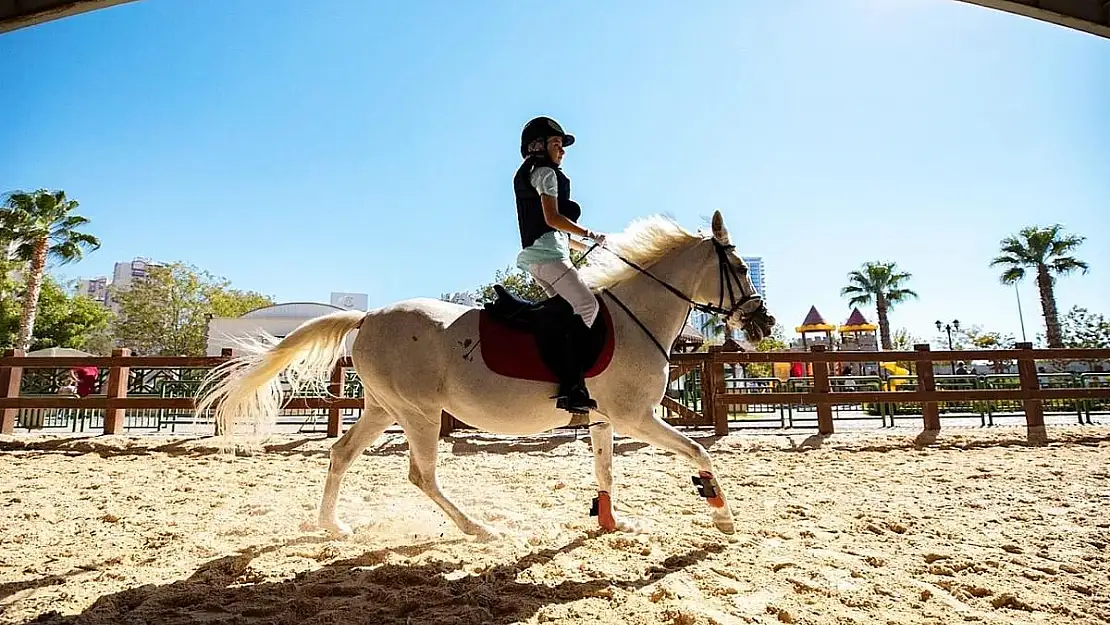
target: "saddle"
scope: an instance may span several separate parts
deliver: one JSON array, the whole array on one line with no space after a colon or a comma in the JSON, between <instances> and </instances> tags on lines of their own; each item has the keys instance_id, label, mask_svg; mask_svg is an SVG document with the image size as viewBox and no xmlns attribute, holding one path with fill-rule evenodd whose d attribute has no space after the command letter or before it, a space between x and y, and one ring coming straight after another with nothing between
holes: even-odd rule
<instances>
[{"instance_id":1,"label":"saddle","mask_svg":"<svg viewBox=\"0 0 1110 625\"><path fill-rule=\"evenodd\" d=\"M558 295L539 302L531 302L515 296L499 284L494 284L496 299L485 305L479 314L479 334L482 357L490 371L507 377L537 381L558 382L561 377L593 377L604 371L612 359L614 343L611 315L599 297L599 313L592 327L588 329L575 314L569 303ZM572 342L573 350L565 350L565 341ZM568 362L567 353L574 354Z\"/></svg>"}]
</instances>

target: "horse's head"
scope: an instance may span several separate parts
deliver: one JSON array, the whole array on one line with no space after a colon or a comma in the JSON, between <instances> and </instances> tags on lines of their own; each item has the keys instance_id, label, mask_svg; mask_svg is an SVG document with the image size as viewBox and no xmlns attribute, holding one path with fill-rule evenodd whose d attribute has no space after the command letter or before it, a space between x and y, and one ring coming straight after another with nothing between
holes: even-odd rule
<instances>
[{"instance_id":1,"label":"horse's head","mask_svg":"<svg viewBox=\"0 0 1110 625\"><path fill-rule=\"evenodd\" d=\"M748 266L736 252L730 241L729 234L720 211L715 211L712 220L712 234L699 246L705 249L707 265L694 296L703 309L726 316L726 324L732 327L742 329L749 341L754 343L771 334L776 322L770 314L750 278Z\"/></svg>"}]
</instances>

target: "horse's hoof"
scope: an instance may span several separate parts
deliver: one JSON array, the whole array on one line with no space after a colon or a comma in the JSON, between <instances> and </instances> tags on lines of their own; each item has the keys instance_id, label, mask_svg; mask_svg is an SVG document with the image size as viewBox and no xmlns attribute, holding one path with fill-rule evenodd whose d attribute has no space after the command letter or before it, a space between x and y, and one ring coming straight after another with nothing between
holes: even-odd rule
<instances>
[{"instance_id":1,"label":"horse's hoof","mask_svg":"<svg viewBox=\"0 0 1110 625\"><path fill-rule=\"evenodd\" d=\"M735 524L732 519L727 519L723 520L718 520L714 522L715 527L721 532L727 535L735 534L736 530Z\"/></svg>"},{"instance_id":2,"label":"horse's hoof","mask_svg":"<svg viewBox=\"0 0 1110 625\"><path fill-rule=\"evenodd\" d=\"M613 527L606 527L605 529L612 531L636 534L645 533L646 529L645 524L621 517L613 517Z\"/></svg>"},{"instance_id":3,"label":"horse's hoof","mask_svg":"<svg viewBox=\"0 0 1110 625\"><path fill-rule=\"evenodd\" d=\"M492 527L477 523L472 527L465 528L464 533L472 536L481 541L495 541L504 537L504 533Z\"/></svg>"},{"instance_id":4,"label":"horse's hoof","mask_svg":"<svg viewBox=\"0 0 1110 625\"><path fill-rule=\"evenodd\" d=\"M344 522L337 519L332 520L321 520L318 524L320 528L332 536L344 538L351 536L353 533L352 528Z\"/></svg>"}]
</instances>

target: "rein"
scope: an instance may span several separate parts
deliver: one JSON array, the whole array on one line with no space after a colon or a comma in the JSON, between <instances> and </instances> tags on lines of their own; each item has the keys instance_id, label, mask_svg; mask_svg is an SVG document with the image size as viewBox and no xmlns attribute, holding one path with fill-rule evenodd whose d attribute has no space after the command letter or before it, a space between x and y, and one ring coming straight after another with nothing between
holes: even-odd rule
<instances>
[{"instance_id":1,"label":"rein","mask_svg":"<svg viewBox=\"0 0 1110 625\"><path fill-rule=\"evenodd\" d=\"M741 297L739 301L734 300L733 280L743 294L741 280L732 264L728 262L726 253L735 247L731 245L723 245L715 239L713 241L719 264L720 291L718 305L707 304L694 301L679 290L606 246L606 250L637 271L653 279L673 294L689 304L691 308L687 310L687 319L691 309L696 309L709 313L730 317L753 301L762 305L762 297L757 293ZM623 310L627 313L653 342L669 364L670 362L669 353L637 316L614 294L608 288L601 291L609 296ZM727 287L729 300L734 302L729 310L724 308L724 292ZM593 251L599 245L595 243L586 254Z\"/></svg>"},{"instance_id":2,"label":"rein","mask_svg":"<svg viewBox=\"0 0 1110 625\"><path fill-rule=\"evenodd\" d=\"M735 301L735 293L733 289L733 281L740 288L742 283L736 269L728 261L726 253L735 247L731 245L725 245L713 240L719 263L720 292L718 305L709 304L696 302L671 285L652 274L652 273L607 247L605 249L622 261L639 272L653 279L677 297L690 304L692 308L712 314L731 316L751 302L762 298L758 293L741 297L739 301ZM724 292L727 287L729 300L734 302L731 308L724 308Z\"/></svg>"}]
</instances>

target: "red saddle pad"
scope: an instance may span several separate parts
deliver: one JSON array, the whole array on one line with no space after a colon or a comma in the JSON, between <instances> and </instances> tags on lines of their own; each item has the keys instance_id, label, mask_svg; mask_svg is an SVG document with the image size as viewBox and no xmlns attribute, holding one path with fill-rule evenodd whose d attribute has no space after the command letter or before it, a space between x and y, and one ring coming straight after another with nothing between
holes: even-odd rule
<instances>
[{"instance_id":1,"label":"red saddle pad","mask_svg":"<svg viewBox=\"0 0 1110 625\"><path fill-rule=\"evenodd\" d=\"M535 339L531 333L509 327L495 320L484 309L479 312L479 333L481 353L486 366L494 373L511 378L535 381L554 382L559 381L541 359ZM600 305L599 314L606 328L605 342L596 361L585 374L586 378L595 377L604 371L611 362L615 345L612 319L605 304L599 300Z\"/></svg>"}]
</instances>

